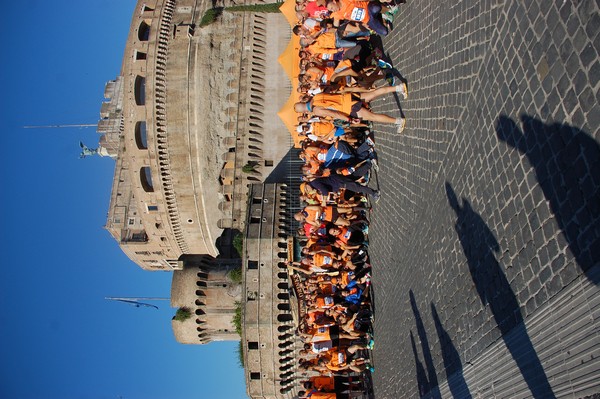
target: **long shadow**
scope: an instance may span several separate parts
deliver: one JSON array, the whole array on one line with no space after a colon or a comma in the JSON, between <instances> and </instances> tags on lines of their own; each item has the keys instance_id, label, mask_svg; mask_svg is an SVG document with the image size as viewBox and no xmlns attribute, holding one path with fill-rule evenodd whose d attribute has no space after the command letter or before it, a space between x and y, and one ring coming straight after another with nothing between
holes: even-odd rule
<instances>
[{"instance_id":1,"label":"long shadow","mask_svg":"<svg viewBox=\"0 0 600 399\"><path fill-rule=\"evenodd\" d=\"M441 351L449 388L454 398L461 398L470 399L472 396L463 375L463 368L458 351L456 349L449 335L442 325L436 309L433 303L431 303L431 310L436 330L441 347Z\"/></svg>"},{"instance_id":2,"label":"long shadow","mask_svg":"<svg viewBox=\"0 0 600 399\"><path fill-rule=\"evenodd\" d=\"M438 381L434 364L427 335L420 312L418 309L413 292L410 289L409 293L410 301L415 320L417 332L420 342L426 369L428 385L428 392L438 388ZM432 397L439 397L434 392L432 392Z\"/></svg>"},{"instance_id":3,"label":"long shadow","mask_svg":"<svg viewBox=\"0 0 600 399\"><path fill-rule=\"evenodd\" d=\"M300 149L290 148L286 154L274 168L268 176L264 179L264 183L289 183L290 178L299 185L302 174L300 168L298 161L298 156L300 152Z\"/></svg>"},{"instance_id":4,"label":"long shadow","mask_svg":"<svg viewBox=\"0 0 600 399\"><path fill-rule=\"evenodd\" d=\"M410 337L413 354L415 362L416 375L418 391L420 396L424 395L431 390L431 387L424 367L419 358L414 337L412 331L410 331Z\"/></svg>"},{"instance_id":5,"label":"long shadow","mask_svg":"<svg viewBox=\"0 0 600 399\"><path fill-rule=\"evenodd\" d=\"M600 146L597 141L581 130L565 124L545 124L536 118L526 115L521 115L522 130L508 116L499 116L496 128L498 138L523 153L535 170L537 179L572 253L587 278L595 284L600 284L600 273L592 273L591 268L600 264Z\"/></svg>"},{"instance_id":6,"label":"long shadow","mask_svg":"<svg viewBox=\"0 0 600 399\"><path fill-rule=\"evenodd\" d=\"M465 254L472 279L482 303L489 306L506 346L517 365L534 398L546 399L555 397L543 368L526 330L517 299L509 283L498 262L494 253L500 251L500 247L494 235L478 213L473 210L468 200L463 197L461 205L450 183L446 182L445 186L449 204L455 212L457 217L455 229Z\"/></svg>"},{"instance_id":7,"label":"long shadow","mask_svg":"<svg viewBox=\"0 0 600 399\"><path fill-rule=\"evenodd\" d=\"M233 244L233 242L236 236L242 233L236 229L226 228L219 237L215 240L215 245L219 253L218 257L223 258L242 258Z\"/></svg>"}]
</instances>

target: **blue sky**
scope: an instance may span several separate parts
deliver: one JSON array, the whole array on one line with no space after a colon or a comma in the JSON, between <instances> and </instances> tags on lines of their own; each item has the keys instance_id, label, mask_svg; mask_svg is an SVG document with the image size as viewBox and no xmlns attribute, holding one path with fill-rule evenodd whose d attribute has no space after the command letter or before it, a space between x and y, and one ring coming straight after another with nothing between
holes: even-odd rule
<instances>
[{"instance_id":1,"label":"blue sky","mask_svg":"<svg viewBox=\"0 0 600 399\"><path fill-rule=\"evenodd\" d=\"M24 0L4 2L0 28L1 47L4 53L0 67L0 130L1 134L0 203L2 261L0 275L0 306L2 323L0 330L0 395L3 399L99 398L246 398L243 371L237 364L236 342L214 343L204 346L178 344L171 333L170 320L175 311L165 302L155 302L161 309L139 308L105 300L104 296L169 296L171 273L142 271L121 252L117 244L103 228L109 201L114 162L107 158L78 159L80 140L95 149L99 137L94 128L40 129L22 129L24 125L97 123L105 82L118 76L130 21L136 2L132 0L41 1Z\"/></svg>"}]
</instances>

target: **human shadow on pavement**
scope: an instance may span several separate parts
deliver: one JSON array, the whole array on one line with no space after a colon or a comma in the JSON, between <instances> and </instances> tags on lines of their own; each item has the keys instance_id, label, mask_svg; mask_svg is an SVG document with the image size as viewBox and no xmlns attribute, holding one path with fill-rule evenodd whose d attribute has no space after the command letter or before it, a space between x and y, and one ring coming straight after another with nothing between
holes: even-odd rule
<instances>
[{"instance_id":1,"label":"human shadow on pavement","mask_svg":"<svg viewBox=\"0 0 600 399\"><path fill-rule=\"evenodd\" d=\"M409 291L410 302L416 325L417 333L421 346L423 357L425 364L427 379L427 389L425 393L430 392L432 397L439 397L439 395L432 391L438 389L438 381L427 335L420 312L418 309L413 292Z\"/></svg>"},{"instance_id":2,"label":"human shadow on pavement","mask_svg":"<svg viewBox=\"0 0 600 399\"><path fill-rule=\"evenodd\" d=\"M600 284L600 273L592 273L592 267L600 267L600 146L594 138L577 128L561 123L548 124L528 115L521 115L522 130L510 117L501 115L496 125L496 132L499 139L524 154L535 171L536 176L544 195L550 204L550 208L578 264L588 279L595 284Z\"/></svg>"},{"instance_id":3,"label":"human shadow on pavement","mask_svg":"<svg viewBox=\"0 0 600 399\"><path fill-rule=\"evenodd\" d=\"M413 333L410 330L410 337L413 354L415 362L416 375L418 392L421 397L431 390L427 374L423 365L419 358Z\"/></svg>"},{"instance_id":4,"label":"human shadow on pavement","mask_svg":"<svg viewBox=\"0 0 600 399\"><path fill-rule=\"evenodd\" d=\"M483 306L488 306L501 333L502 338L513 359L516 363L533 397L547 399L555 397L543 368L527 332L517 299L495 255L500 251L500 247L494 235L482 218L471 206L468 200L463 197L461 205L451 185L447 181L445 187L449 204L456 214L457 220L455 224L455 229L464 252L472 279Z\"/></svg>"},{"instance_id":5,"label":"human shadow on pavement","mask_svg":"<svg viewBox=\"0 0 600 399\"><path fill-rule=\"evenodd\" d=\"M444 328L437 312L435 305L431 302L431 311L441 348L441 352L447 378L448 387L454 398L461 398L468 399L473 398L463 375L463 367L459 354L448 333Z\"/></svg>"}]
</instances>

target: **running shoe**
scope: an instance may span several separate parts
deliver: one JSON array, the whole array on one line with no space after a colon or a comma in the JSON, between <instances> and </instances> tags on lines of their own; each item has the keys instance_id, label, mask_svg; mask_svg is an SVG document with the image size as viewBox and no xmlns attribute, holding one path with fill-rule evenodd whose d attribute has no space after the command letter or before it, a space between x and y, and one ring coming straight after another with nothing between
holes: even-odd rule
<instances>
[{"instance_id":1,"label":"running shoe","mask_svg":"<svg viewBox=\"0 0 600 399\"><path fill-rule=\"evenodd\" d=\"M406 124L406 120L407 119L403 118L399 121L400 122L396 124L397 128L397 129L396 133L399 134L403 133Z\"/></svg>"},{"instance_id":2,"label":"running shoe","mask_svg":"<svg viewBox=\"0 0 600 399\"><path fill-rule=\"evenodd\" d=\"M372 196L373 201L376 203L378 202L381 196L380 190L375 190L375 191Z\"/></svg>"},{"instance_id":3,"label":"running shoe","mask_svg":"<svg viewBox=\"0 0 600 399\"><path fill-rule=\"evenodd\" d=\"M370 160L371 162L371 166L376 172L379 171L379 168L377 159L372 159Z\"/></svg>"},{"instance_id":4,"label":"running shoe","mask_svg":"<svg viewBox=\"0 0 600 399\"><path fill-rule=\"evenodd\" d=\"M378 59L377 64L381 69L393 69L392 65L389 63L381 59Z\"/></svg>"}]
</instances>

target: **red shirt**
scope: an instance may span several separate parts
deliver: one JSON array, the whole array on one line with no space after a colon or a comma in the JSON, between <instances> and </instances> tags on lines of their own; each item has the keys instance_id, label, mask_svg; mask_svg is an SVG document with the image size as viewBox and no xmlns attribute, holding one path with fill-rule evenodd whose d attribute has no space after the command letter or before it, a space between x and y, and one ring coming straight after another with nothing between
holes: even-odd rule
<instances>
[{"instance_id":1,"label":"red shirt","mask_svg":"<svg viewBox=\"0 0 600 399\"><path fill-rule=\"evenodd\" d=\"M311 1L306 4L305 9L305 10L311 18L322 19L327 17L329 13L329 12L326 6L324 6L318 5L316 1Z\"/></svg>"}]
</instances>

